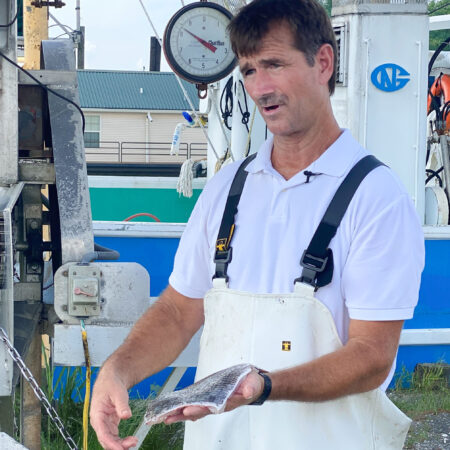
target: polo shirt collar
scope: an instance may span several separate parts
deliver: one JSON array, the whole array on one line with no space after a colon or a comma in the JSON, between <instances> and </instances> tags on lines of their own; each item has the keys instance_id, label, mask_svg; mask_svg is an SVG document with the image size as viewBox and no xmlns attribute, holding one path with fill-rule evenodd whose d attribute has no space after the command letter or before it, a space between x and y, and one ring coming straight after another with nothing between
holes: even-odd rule
<instances>
[{"instance_id":1,"label":"polo shirt collar","mask_svg":"<svg viewBox=\"0 0 450 450\"><path fill-rule=\"evenodd\" d=\"M359 144L354 139L348 129L343 129L341 134L338 138L318 159L311 163L308 167L304 169L315 173L324 174L337 177L343 176L350 168L354 164L356 155L360 149ZM246 170L250 173L264 172L272 174L279 174L273 167L271 161L271 154L273 146L273 136L267 140L261 146L255 159L247 166Z\"/></svg>"}]
</instances>

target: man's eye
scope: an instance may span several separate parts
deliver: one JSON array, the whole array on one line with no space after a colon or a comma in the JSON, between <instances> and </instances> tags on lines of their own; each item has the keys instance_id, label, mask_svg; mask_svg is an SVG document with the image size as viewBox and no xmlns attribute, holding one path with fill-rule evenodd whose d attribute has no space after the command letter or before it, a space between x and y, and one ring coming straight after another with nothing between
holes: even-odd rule
<instances>
[{"instance_id":1,"label":"man's eye","mask_svg":"<svg viewBox=\"0 0 450 450\"><path fill-rule=\"evenodd\" d=\"M254 73L254 69L250 69L246 70L243 74L245 78L246 77L253 74Z\"/></svg>"}]
</instances>

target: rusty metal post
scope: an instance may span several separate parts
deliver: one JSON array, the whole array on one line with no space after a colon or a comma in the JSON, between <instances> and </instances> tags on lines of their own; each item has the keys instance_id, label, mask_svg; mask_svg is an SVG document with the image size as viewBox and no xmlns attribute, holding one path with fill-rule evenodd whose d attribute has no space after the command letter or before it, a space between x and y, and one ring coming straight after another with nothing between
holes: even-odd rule
<instances>
[{"instance_id":1,"label":"rusty metal post","mask_svg":"<svg viewBox=\"0 0 450 450\"><path fill-rule=\"evenodd\" d=\"M37 8L31 5L33 0L24 0L24 9L23 7L24 21L24 68L30 70L40 70L41 48L41 44L42 40L48 40L48 7Z\"/></svg>"},{"instance_id":2,"label":"rusty metal post","mask_svg":"<svg viewBox=\"0 0 450 450\"><path fill-rule=\"evenodd\" d=\"M24 446L30 450L41 450L41 407L40 402L29 385L22 377L21 382L21 428L21 441ZM41 385L41 375L42 371L41 354L41 337L38 325L30 345L26 360L27 365L39 385Z\"/></svg>"}]
</instances>

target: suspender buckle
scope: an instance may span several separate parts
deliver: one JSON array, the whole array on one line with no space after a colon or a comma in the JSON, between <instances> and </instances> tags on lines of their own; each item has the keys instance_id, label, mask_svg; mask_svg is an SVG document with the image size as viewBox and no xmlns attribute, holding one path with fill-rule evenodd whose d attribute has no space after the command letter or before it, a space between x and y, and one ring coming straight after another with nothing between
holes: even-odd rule
<instances>
[{"instance_id":1,"label":"suspender buckle","mask_svg":"<svg viewBox=\"0 0 450 450\"><path fill-rule=\"evenodd\" d=\"M216 263L216 272L212 279L219 278L224 278L228 283L227 268L232 259L232 248L231 248L222 251L216 250L214 260L215 265Z\"/></svg>"},{"instance_id":2,"label":"suspender buckle","mask_svg":"<svg viewBox=\"0 0 450 450\"><path fill-rule=\"evenodd\" d=\"M329 248L327 251L327 255L323 258L311 255L312 254L307 253L307 250L304 251L300 261L300 264L303 268L301 276L293 282L300 282L308 284L318 289L317 280L317 274L323 272L327 265L331 252Z\"/></svg>"},{"instance_id":3,"label":"suspender buckle","mask_svg":"<svg viewBox=\"0 0 450 450\"><path fill-rule=\"evenodd\" d=\"M324 271L329 259L329 251L326 257L324 258L317 257L307 253L307 250L305 250L302 256L300 261L300 265L306 269L309 269L319 273Z\"/></svg>"},{"instance_id":4,"label":"suspender buckle","mask_svg":"<svg viewBox=\"0 0 450 450\"><path fill-rule=\"evenodd\" d=\"M216 250L215 255L214 262L217 263L227 263L231 262L232 258L232 248L228 248L230 249L222 251Z\"/></svg>"}]
</instances>

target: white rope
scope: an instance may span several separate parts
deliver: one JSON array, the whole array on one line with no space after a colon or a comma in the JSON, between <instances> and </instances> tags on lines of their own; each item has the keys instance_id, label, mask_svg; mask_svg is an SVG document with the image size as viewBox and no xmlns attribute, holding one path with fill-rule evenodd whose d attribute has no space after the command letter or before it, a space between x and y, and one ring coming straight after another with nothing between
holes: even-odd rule
<instances>
[{"instance_id":1,"label":"white rope","mask_svg":"<svg viewBox=\"0 0 450 450\"><path fill-rule=\"evenodd\" d=\"M190 159L187 159L182 165L180 171L180 175L177 184L177 192L181 195L188 198L192 197L193 191L192 187L193 179L193 170L192 170L194 162Z\"/></svg>"},{"instance_id":2,"label":"white rope","mask_svg":"<svg viewBox=\"0 0 450 450\"><path fill-rule=\"evenodd\" d=\"M195 109L191 100L187 92L182 84L181 79L175 74L177 81L185 96L186 100L187 100L194 115L203 132L203 133L212 149L214 154L215 155L218 160L219 158L218 154L217 152L209 137L207 132Z\"/></svg>"},{"instance_id":3,"label":"white rope","mask_svg":"<svg viewBox=\"0 0 450 450\"><path fill-rule=\"evenodd\" d=\"M186 90L182 84L181 80L175 72L174 74L179 85L183 92L185 98L189 104L193 115L194 115L197 121L213 152L217 159L220 159L217 152L209 137L207 132L198 115L188 94ZM160 44L162 47L162 40L157 32L143 3L142 0L139 1L150 24L153 29L154 33Z\"/></svg>"},{"instance_id":4,"label":"white rope","mask_svg":"<svg viewBox=\"0 0 450 450\"><path fill-rule=\"evenodd\" d=\"M216 96L212 94L212 91L210 96L214 109L214 110L219 120L220 125L226 142L227 144L228 149L230 149L231 145L230 141L227 134L224 124L224 120L221 115L218 107L217 102ZM233 160L234 162L234 157Z\"/></svg>"},{"instance_id":5,"label":"white rope","mask_svg":"<svg viewBox=\"0 0 450 450\"><path fill-rule=\"evenodd\" d=\"M142 1L143 0L139 0L139 1L150 24L153 29L154 33L160 44L162 47L162 41L157 32L145 7Z\"/></svg>"}]
</instances>

